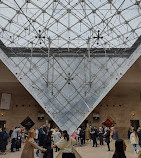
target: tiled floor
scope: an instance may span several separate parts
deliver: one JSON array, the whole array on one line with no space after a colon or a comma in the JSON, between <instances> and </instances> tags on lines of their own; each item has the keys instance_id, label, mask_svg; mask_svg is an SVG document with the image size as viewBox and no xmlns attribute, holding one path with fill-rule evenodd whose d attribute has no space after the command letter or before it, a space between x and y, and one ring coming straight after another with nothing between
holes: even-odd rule
<instances>
[{"instance_id":1,"label":"tiled floor","mask_svg":"<svg viewBox=\"0 0 141 158\"><path fill-rule=\"evenodd\" d=\"M112 158L113 152L114 151L108 152L107 151L107 147L106 145L102 146L98 146L96 149L96 147L92 147L92 142L86 142L86 145L82 146L83 147L77 146L76 149L80 154L82 157L83 158ZM133 147L131 145L128 140L126 140L127 148L126 154L127 158L138 158L138 154L134 153ZM22 151L12 153L8 152L10 151L8 150L6 155L0 155L0 158L20 158L21 152ZM137 148L141 150L139 147Z\"/></svg>"}]
</instances>

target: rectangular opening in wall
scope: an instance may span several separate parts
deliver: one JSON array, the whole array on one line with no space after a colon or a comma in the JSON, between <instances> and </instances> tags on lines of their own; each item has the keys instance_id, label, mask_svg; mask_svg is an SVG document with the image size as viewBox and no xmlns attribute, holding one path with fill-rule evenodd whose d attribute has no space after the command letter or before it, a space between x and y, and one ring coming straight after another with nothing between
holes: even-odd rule
<instances>
[{"instance_id":1,"label":"rectangular opening in wall","mask_svg":"<svg viewBox=\"0 0 141 158\"><path fill-rule=\"evenodd\" d=\"M131 126L135 128L136 131L140 125L139 120L130 120L130 122Z\"/></svg>"},{"instance_id":2,"label":"rectangular opening in wall","mask_svg":"<svg viewBox=\"0 0 141 158\"><path fill-rule=\"evenodd\" d=\"M3 121L1 121L0 119L0 128L5 128L6 126L6 121L1 120Z\"/></svg>"}]
</instances>

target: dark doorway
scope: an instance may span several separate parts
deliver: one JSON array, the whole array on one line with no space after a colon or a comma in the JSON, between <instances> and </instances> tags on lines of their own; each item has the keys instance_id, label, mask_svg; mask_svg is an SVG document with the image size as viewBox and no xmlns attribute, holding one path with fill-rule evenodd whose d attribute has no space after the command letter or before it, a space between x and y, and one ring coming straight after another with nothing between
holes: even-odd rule
<instances>
[{"instance_id":1,"label":"dark doorway","mask_svg":"<svg viewBox=\"0 0 141 158\"><path fill-rule=\"evenodd\" d=\"M130 120L130 122L131 126L135 128L136 131L140 125L139 122L139 120Z\"/></svg>"},{"instance_id":2,"label":"dark doorway","mask_svg":"<svg viewBox=\"0 0 141 158\"><path fill-rule=\"evenodd\" d=\"M5 128L6 126L6 121L1 121L0 119L0 128Z\"/></svg>"}]
</instances>

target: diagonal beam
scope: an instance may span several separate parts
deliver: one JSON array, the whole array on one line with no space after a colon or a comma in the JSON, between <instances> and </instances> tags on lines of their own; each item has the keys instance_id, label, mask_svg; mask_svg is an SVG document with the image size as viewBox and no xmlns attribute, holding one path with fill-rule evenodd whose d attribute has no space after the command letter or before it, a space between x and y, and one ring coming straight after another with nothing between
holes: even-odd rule
<instances>
[{"instance_id":1,"label":"diagonal beam","mask_svg":"<svg viewBox=\"0 0 141 158\"><path fill-rule=\"evenodd\" d=\"M136 61L141 55L141 44L140 44L135 51L131 54L129 58L125 60L121 66L118 71L114 76L109 85L105 88L103 92L100 96L96 101L93 106L84 118L83 118L78 127L82 124L82 123L89 115L101 101L108 93L116 84L121 78L129 69ZM117 74L118 72L118 76L117 78Z\"/></svg>"}]
</instances>

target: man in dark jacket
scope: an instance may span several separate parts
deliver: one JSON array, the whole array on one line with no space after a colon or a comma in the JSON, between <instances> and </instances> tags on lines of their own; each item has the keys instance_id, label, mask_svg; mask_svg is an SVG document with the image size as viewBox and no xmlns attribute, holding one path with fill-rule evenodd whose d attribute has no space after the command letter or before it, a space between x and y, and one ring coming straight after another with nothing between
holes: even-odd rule
<instances>
[{"instance_id":1,"label":"man in dark jacket","mask_svg":"<svg viewBox=\"0 0 141 158\"><path fill-rule=\"evenodd\" d=\"M3 132L2 128L0 128L0 151L3 155L5 152L5 148L4 135L4 130Z\"/></svg>"},{"instance_id":2,"label":"man in dark jacket","mask_svg":"<svg viewBox=\"0 0 141 158\"><path fill-rule=\"evenodd\" d=\"M100 128L99 126L98 137L99 135L100 145L104 145L103 140L103 136L104 132L101 126Z\"/></svg>"},{"instance_id":3,"label":"man in dark jacket","mask_svg":"<svg viewBox=\"0 0 141 158\"><path fill-rule=\"evenodd\" d=\"M4 148L3 152L6 154L5 151L6 151L6 147L8 144L8 140L9 136L6 131L6 129L3 129L3 133L4 135L3 136Z\"/></svg>"},{"instance_id":4,"label":"man in dark jacket","mask_svg":"<svg viewBox=\"0 0 141 158\"><path fill-rule=\"evenodd\" d=\"M108 151L110 151L110 132L109 127L108 129L106 126L104 135L105 139L105 143L106 142L108 147Z\"/></svg>"},{"instance_id":5,"label":"man in dark jacket","mask_svg":"<svg viewBox=\"0 0 141 158\"><path fill-rule=\"evenodd\" d=\"M44 153L46 154L42 153L38 154L43 156L40 157L47 158L53 158L53 150L50 150L51 146L51 140L52 142L51 137L52 133L50 130L49 132L47 128L45 125L41 131L40 130L39 137L39 146L43 147L44 148L49 149Z\"/></svg>"},{"instance_id":6,"label":"man in dark jacket","mask_svg":"<svg viewBox=\"0 0 141 158\"><path fill-rule=\"evenodd\" d=\"M94 148L95 144L97 148L97 137L98 135L97 130L94 126L94 128L92 128L91 135L92 133L93 146Z\"/></svg>"},{"instance_id":7,"label":"man in dark jacket","mask_svg":"<svg viewBox=\"0 0 141 158\"><path fill-rule=\"evenodd\" d=\"M81 145L85 144L85 130L83 129L81 129L79 134L81 141Z\"/></svg>"}]
</instances>

